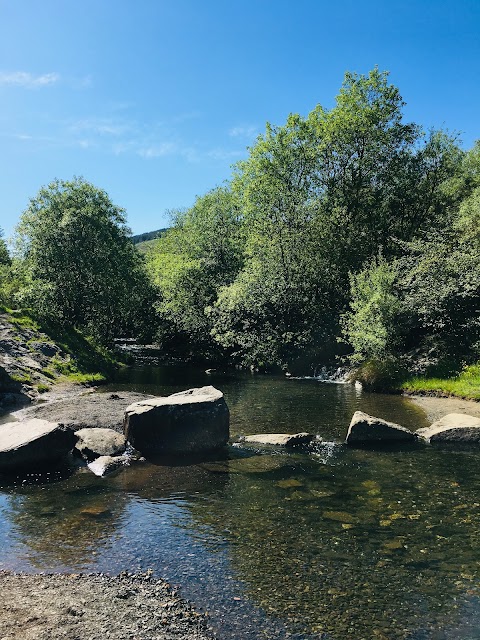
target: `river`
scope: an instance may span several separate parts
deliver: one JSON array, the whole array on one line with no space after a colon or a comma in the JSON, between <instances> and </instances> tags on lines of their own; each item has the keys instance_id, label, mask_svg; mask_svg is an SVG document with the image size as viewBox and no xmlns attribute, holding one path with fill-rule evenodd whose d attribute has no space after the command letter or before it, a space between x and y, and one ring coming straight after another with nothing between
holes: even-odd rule
<instances>
[{"instance_id":1,"label":"river","mask_svg":"<svg viewBox=\"0 0 480 640\"><path fill-rule=\"evenodd\" d=\"M0 482L0 568L30 571L117 572L149 570L181 587L181 594L208 612L221 640L250 640L286 638L456 640L480 638L479 562L480 496L478 492L480 452L408 446L378 451L345 448L342 443L353 412L359 409L414 429L428 425L424 412L403 397L364 393L351 385L322 383L316 380L213 371L209 376L202 370L187 366L143 367L124 371L105 391L133 390L162 395L210 383L223 391L230 409L232 442L245 434L310 431L323 438L308 451L292 452L233 444L226 453L203 461L167 461L133 465L103 480L82 469L72 475L32 476L15 483Z\"/></svg>"}]
</instances>

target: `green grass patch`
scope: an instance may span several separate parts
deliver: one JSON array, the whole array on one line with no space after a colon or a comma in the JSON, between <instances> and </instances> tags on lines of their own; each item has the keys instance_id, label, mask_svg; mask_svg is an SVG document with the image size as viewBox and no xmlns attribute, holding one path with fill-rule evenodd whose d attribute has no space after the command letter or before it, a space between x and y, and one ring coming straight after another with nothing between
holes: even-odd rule
<instances>
[{"instance_id":1,"label":"green grass patch","mask_svg":"<svg viewBox=\"0 0 480 640\"><path fill-rule=\"evenodd\" d=\"M443 378L413 377L402 383L401 386L404 392L417 394L447 396L455 396L460 398L480 401L480 363L465 368L462 373L457 376L450 378Z\"/></svg>"},{"instance_id":2,"label":"green grass patch","mask_svg":"<svg viewBox=\"0 0 480 640\"><path fill-rule=\"evenodd\" d=\"M50 388L48 385L41 383L39 383L37 386L37 390L40 394L43 393L47 392L51 389Z\"/></svg>"},{"instance_id":3,"label":"green grass patch","mask_svg":"<svg viewBox=\"0 0 480 640\"><path fill-rule=\"evenodd\" d=\"M82 373L78 372L76 373L72 373L64 377L69 381L78 384L82 385L103 384L107 382L107 377L100 373Z\"/></svg>"}]
</instances>

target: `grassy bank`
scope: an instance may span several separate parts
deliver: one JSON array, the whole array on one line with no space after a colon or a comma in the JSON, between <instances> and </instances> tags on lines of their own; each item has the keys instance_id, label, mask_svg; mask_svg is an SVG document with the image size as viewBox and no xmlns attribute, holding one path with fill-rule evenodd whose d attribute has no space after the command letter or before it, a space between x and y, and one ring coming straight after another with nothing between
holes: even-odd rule
<instances>
[{"instance_id":1,"label":"grassy bank","mask_svg":"<svg viewBox=\"0 0 480 640\"><path fill-rule=\"evenodd\" d=\"M412 377L401 384L401 388L405 393L429 395L452 396L473 400L480 401L480 363L465 368L461 374L455 377L444 379L440 378Z\"/></svg>"},{"instance_id":2,"label":"grassy bank","mask_svg":"<svg viewBox=\"0 0 480 640\"><path fill-rule=\"evenodd\" d=\"M3 372L3 382L0 386L6 391L11 390L12 385L22 385L41 393L48 391L55 384L65 382L84 385L105 383L117 368L123 364L119 355L99 345L73 328L67 328L52 324L40 323L27 312L7 309L3 309L0 317L5 351L9 354L7 359L0 357L0 368Z\"/></svg>"}]
</instances>

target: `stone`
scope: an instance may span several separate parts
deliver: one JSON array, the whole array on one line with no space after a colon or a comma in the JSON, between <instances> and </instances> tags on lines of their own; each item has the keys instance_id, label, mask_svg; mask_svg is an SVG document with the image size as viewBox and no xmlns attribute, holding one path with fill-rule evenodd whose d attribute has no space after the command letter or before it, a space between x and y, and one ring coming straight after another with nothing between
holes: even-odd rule
<instances>
[{"instance_id":1,"label":"stone","mask_svg":"<svg viewBox=\"0 0 480 640\"><path fill-rule=\"evenodd\" d=\"M125 410L124 427L124 434L133 447L145 455L164 454L191 454L208 452L225 446L229 438L229 411L222 392L210 386L188 390L165 397L157 397L132 404Z\"/></svg>"},{"instance_id":2,"label":"stone","mask_svg":"<svg viewBox=\"0 0 480 640\"><path fill-rule=\"evenodd\" d=\"M396 442L414 441L416 437L414 433L404 427L367 414L360 411L356 411L353 416L348 430L345 442L348 445L378 445Z\"/></svg>"},{"instance_id":3,"label":"stone","mask_svg":"<svg viewBox=\"0 0 480 640\"><path fill-rule=\"evenodd\" d=\"M480 418L469 415L456 413L448 414L432 424L430 427L419 429L416 433L419 437L430 443L449 443L480 444Z\"/></svg>"},{"instance_id":4,"label":"stone","mask_svg":"<svg viewBox=\"0 0 480 640\"><path fill-rule=\"evenodd\" d=\"M124 455L115 457L109 456L101 456L97 458L86 466L97 476L102 477L111 474L129 464L129 457Z\"/></svg>"},{"instance_id":5,"label":"stone","mask_svg":"<svg viewBox=\"0 0 480 640\"><path fill-rule=\"evenodd\" d=\"M39 419L33 419L24 421L10 422L0 426L0 471L14 471L18 469L30 468L32 469L42 467L65 458L73 448L76 442L76 438L73 432L61 424Z\"/></svg>"},{"instance_id":6,"label":"stone","mask_svg":"<svg viewBox=\"0 0 480 640\"><path fill-rule=\"evenodd\" d=\"M91 461L100 456L116 456L121 454L125 451L126 445L126 438L122 435L111 429L105 428L85 428L74 432L78 439L75 448L85 459Z\"/></svg>"},{"instance_id":7,"label":"stone","mask_svg":"<svg viewBox=\"0 0 480 640\"><path fill-rule=\"evenodd\" d=\"M243 437L241 442L250 443L255 443L269 445L289 447L295 447L309 444L315 437L311 434L303 432L302 433L290 434L257 434Z\"/></svg>"}]
</instances>

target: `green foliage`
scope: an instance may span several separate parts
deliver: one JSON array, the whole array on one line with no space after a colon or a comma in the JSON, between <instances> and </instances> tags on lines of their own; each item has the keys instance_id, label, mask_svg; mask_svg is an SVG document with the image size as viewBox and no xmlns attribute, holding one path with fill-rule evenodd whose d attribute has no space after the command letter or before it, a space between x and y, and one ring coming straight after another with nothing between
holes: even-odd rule
<instances>
[{"instance_id":1,"label":"green foliage","mask_svg":"<svg viewBox=\"0 0 480 640\"><path fill-rule=\"evenodd\" d=\"M161 292L161 297L158 308L164 323L160 328L160 337L165 344L171 336L174 341L187 343L194 351L207 352L213 347L210 335L210 322L205 310L215 302L218 289L234 279L242 264L242 227L235 196L228 187L218 187L197 200L190 210L173 212L173 225L158 241L148 255L148 268Z\"/></svg>"},{"instance_id":2,"label":"green foliage","mask_svg":"<svg viewBox=\"0 0 480 640\"><path fill-rule=\"evenodd\" d=\"M108 342L116 335L141 331L152 318L153 290L146 275L141 258L130 240L123 210L112 204L106 193L81 179L76 179L70 182L57 181L41 189L22 215L16 238L17 255L20 259L24 285L17 298L23 305L31 308L38 317L66 326L81 328L99 340Z\"/></svg>"},{"instance_id":3,"label":"green foliage","mask_svg":"<svg viewBox=\"0 0 480 640\"><path fill-rule=\"evenodd\" d=\"M360 382L365 390L377 392L399 392L401 384L407 374L404 366L397 360L391 357L386 357L380 360L376 359L371 359L364 362L358 367L354 373L354 378Z\"/></svg>"},{"instance_id":4,"label":"green foliage","mask_svg":"<svg viewBox=\"0 0 480 640\"><path fill-rule=\"evenodd\" d=\"M351 276L351 310L343 316L344 334L354 350L353 361L361 362L368 359L380 361L394 354L399 341L401 304L395 290L395 282L397 275L395 267L381 256L357 274Z\"/></svg>"}]
</instances>

